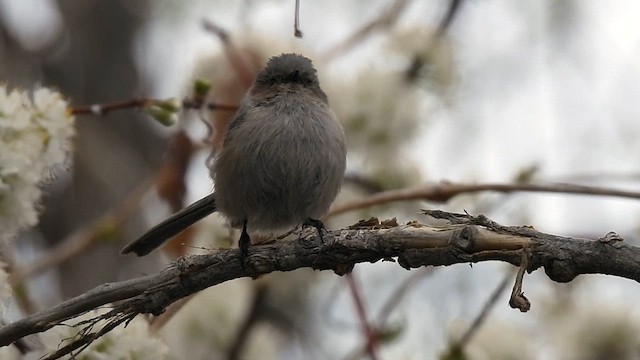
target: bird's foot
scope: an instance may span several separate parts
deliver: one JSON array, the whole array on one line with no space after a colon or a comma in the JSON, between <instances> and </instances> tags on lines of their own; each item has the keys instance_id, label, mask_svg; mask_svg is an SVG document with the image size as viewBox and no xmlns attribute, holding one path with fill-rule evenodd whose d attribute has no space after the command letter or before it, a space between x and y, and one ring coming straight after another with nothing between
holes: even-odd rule
<instances>
[{"instance_id":1,"label":"bird's foot","mask_svg":"<svg viewBox=\"0 0 640 360\"><path fill-rule=\"evenodd\" d=\"M318 232L319 237L322 243L323 241L324 243L323 235L323 231L325 232L327 231L322 221L315 219L309 218L301 225L304 227L314 227Z\"/></svg>"},{"instance_id":2,"label":"bird's foot","mask_svg":"<svg viewBox=\"0 0 640 360\"><path fill-rule=\"evenodd\" d=\"M241 266L243 271L246 271L247 266L249 262L249 248L251 244L251 240L249 235L247 231L247 221L245 220L240 238L239 237L240 260Z\"/></svg>"}]
</instances>

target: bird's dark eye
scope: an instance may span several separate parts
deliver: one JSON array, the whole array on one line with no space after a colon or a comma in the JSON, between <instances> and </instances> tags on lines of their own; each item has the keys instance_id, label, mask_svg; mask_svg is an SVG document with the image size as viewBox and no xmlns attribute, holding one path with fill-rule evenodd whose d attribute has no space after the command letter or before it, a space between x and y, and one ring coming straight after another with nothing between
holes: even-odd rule
<instances>
[{"instance_id":1,"label":"bird's dark eye","mask_svg":"<svg viewBox=\"0 0 640 360\"><path fill-rule=\"evenodd\" d=\"M282 84L299 84L305 86L309 86L314 83L314 79L307 74L299 70L295 70L290 72L275 74L271 74L258 79L257 81L264 84L271 86Z\"/></svg>"},{"instance_id":2,"label":"bird's dark eye","mask_svg":"<svg viewBox=\"0 0 640 360\"><path fill-rule=\"evenodd\" d=\"M298 84L305 86L309 86L312 82L312 79L306 74L302 73L298 70L296 70L286 75L282 82Z\"/></svg>"}]
</instances>

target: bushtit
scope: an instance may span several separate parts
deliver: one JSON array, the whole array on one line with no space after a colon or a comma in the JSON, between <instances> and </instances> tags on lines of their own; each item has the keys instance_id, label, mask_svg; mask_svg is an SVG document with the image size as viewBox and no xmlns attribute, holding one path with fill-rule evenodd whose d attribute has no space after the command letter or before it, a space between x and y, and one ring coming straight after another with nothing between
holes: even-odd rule
<instances>
[{"instance_id":1,"label":"bushtit","mask_svg":"<svg viewBox=\"0 0 640 360\"><path fill-rule=\"evenodd\" d=\"M320 220L325 215L340 189L345 169L346 153L344 132L329 107L326 94L321 90L315 69L308 58L295 54L283 54L269 59L266 66L257 76L230 122L220 151L215 155L211 173L214 184L214 192L171 216L122 249L121 254L134 252L139 256L146 255L169 238L211 213L218 211L228 219L233 227L242 228L239 244L243 258L247 254L250 243L248 232L270 232L286 230L300 224L312 225L320 231L323 227Z\"/></svg>"}]
</instances>

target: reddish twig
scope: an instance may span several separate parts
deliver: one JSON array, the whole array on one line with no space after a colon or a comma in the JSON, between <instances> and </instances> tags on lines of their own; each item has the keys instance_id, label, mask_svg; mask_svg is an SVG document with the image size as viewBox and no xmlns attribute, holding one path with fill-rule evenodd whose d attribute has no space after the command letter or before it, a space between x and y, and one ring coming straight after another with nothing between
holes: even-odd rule
<instances>
[{"instance_id":1,"label":"reddish twig","mask_svg":"<svg viewBox=\"0 0 640 360\"><path fill-rule=\"evenodd\" d=\"M377 351L378 340L377 337L377 333L373 326L369 322L362 295L360 293L359 288L355 281L353 273L346 273L346 279L350 289L354 303L364 334L366 337L366 345L367 351L371 360L378 360Z\"/></svg>"},{"instance_id":2,"label":"reddish twig","mask_svg":"<svg viewBox=\"0 0 640 360\"><path fill-rule=\"evenodd\" d=\"M203 19L202 22L204 29L215 35L219 39L223 46L224 52L231 67L235 72L237 77L244 84L246 88L249 88L253 82L254 78L253 73L247 65L240 52L231 40L227 31L212 21L207 19Z\"/></svg>"},{"instance_id":3,"label":"reddish twig","mask_svg":"<svg viewBox=\"0 0 640 360\"><path fill-rule=\"evenodd\" d=\"M408 276L394 291L387 299L386 303L382 307L376 318L376 322L379 336L380 331L385 331L388 319L391 314L397 307L409 292L418 282L418 281L431 274L436 270L432 267L424 267L417 269ZM361 359L367 352L367 343L366 343L350 353L351 354L344 359Z\"/></svg>"}]
</instances>

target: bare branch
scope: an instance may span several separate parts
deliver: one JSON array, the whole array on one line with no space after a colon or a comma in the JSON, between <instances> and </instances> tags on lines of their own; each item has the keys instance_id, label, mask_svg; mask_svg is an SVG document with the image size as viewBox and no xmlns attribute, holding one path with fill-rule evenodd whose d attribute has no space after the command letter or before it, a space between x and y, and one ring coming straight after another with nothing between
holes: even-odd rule
<instances>
[{"instance_id":1,"label":"bare branch","mask_svg":"<svg viewBox=\"0 0 640 360\"><path fill-rule=\"evenodd\" d=\"M333 205L329 215L335 215L350 211L394 202L414 200L430 201L443 203L458 195L479 192L496 192L503 193L526 192L544 192L553 193L619 197L634 199L640 199L640 192L590 186L567 184L532 184L528 183L504 184L489 183L481 184L469 184L444 181L437 183L432 183L406 188L386 191L374 194L365 198L344 204Z\"/></svg>"},{"instance_id":2,"label":"bare branch","mask_svg":"<svg viewBox=\"0 0 640 360\"><path fill-rule=\"evenodd\" d=\"M469 328L465 332L461 337L459 342L457 346L462 347L466 346L477 332L488 316L490 312L495 306L499 297L507 287L507 286L512 275L508 273L499 284L493 292L487 301L484 305L482 309Z\"/></svg>"},{"instance_id":3,"label":"bare branch","mask_svg":"<svg viewBox=\"0 0 640 360\"><path fill-rule=\"evenodd\" d=\"M52 308L24 318L0 328L0 346L5 346L25 336L44 331L64 321L106 304L115 303L112 312L114 318L130 317L142 313L160 314L173 302L206 288L230 280L243 277L255 277L275 271L290 271L304 266L320 270L338 270L360 262L395 261L405 269L487 261L503 261L521 267L523 275L542 267L550 279L559 282L568 282L581 274L598 273L623 277L640 282L640 248L625 244L615 232L596 240L565 237L542 233L528 226L502 226L483 216L474 216L436 211L424 211L429 216L449 220L450 224L434 227L413 222L408 225L337 230L328 232L320 240L315 232L304 232L296 241L283 241L251 247L246 270L242 269L238 249L217 250L205 255L197 255L180 258L162 272L126 281L102 285ZM523 249L528 253L523 261Z\"/></svg>"},{"instance_id":4,"label":"bare branch","mask_svg":"<svg viewBox=\"0 0 640 360\"><path fill-rule=\"evenodd\" d=\"M386 10L380 13L380 15L368 22L346 39L325 52L322 57L324 61L330 61L339 55L347 52L377 31L388 28L394 25L402 12L410 2L409 0L395 0L393 4Z\"/></svg>"}]
</instances>

